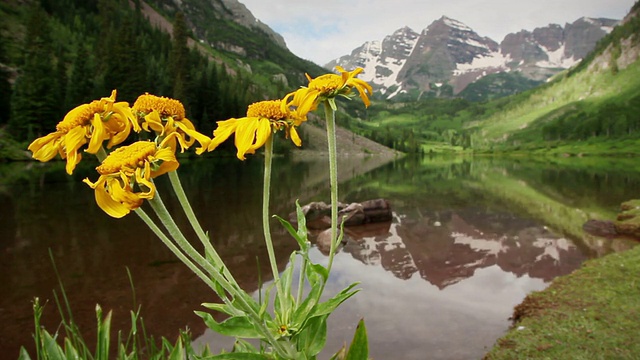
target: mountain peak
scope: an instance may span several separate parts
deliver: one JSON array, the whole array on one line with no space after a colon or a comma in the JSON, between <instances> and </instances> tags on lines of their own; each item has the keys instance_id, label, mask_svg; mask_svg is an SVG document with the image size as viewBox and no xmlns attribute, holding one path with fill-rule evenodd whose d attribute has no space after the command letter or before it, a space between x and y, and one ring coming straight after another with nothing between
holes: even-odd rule
<instances>
[{"instance_id":1,"label":"mountain peak","mask_svg":"<svg viewBox=\"0 0 640 360\"><path fill-rule=\"evenodd\" d=\"M594 48L597 41L611 31L619 21L608 19L596 19L584 17L564 26L553 24L530 31L524 29L516 33L508 34L500 44L487 37L482 37L464 23L444 15L418 33L406 26L385 37L375 48L367 43L353 51L351 55L342 57L327 64L328 69L338 65L348 68L359 66L365 69L361 78L372 83L375 89L387 99L402 93L410 93L416 95L433 92L432 96L452 96L460 92L469 84L487 75L502 72L518 72L530 80L543 81L560 71L574 65Z\"/></svg>"},{"instance_id":2,"label":"mountain peak","mask_svg":"<svg viewBox=\"0 0 640 360\"><path fill-rule=\"evenodd\" d=\"M443 15L440 19L435 22L441 22L450 27L454 29L457 29L463 31L469 31L473 32L473 30L465 24L459 21Z\"/></svg>"}]
</instances>

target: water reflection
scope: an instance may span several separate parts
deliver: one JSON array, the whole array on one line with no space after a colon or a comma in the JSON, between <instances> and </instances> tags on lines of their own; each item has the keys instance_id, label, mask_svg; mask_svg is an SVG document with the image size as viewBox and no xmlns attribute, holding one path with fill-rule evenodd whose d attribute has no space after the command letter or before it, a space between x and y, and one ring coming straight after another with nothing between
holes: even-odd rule
<instances>
[{"instance_id":1,"label":"water reflection","mask_svg":"<svg viewBox=\"0 0 640 360\"><path fill-rule=\"evenodd\" d=\"M590 218L613 218L620 202L635 197L632 190L640 186L640 171L627 164L602 166L591 163L586 166L486 159L432 159L396 161L383 166L373 160L343 159L341 197L345 203L378 198L389 199L394 213L393 221L347 228L347 241L336 258L328 293L334 293L354 281L361 281L362 292L344 304L330 320L328 349L334 351L351 338L356 322L363 316L368 326L373 357L380 359L444 359L477 358L506 330L511 310L528 292L544 288L554 277L569 273L588 258L631 247L636 243L620 239L603 239L583 233L582 224ZM133 297L124 267L129 267L136 287L135 295L150 333L175 339L177 329L188 326L199 341L224 346L193 313L204 301L214 301L210 291L166 250L134 215L116 221L103 214L93 201L93 193L80 180L92 174L91 165L81 169L72 177L65 176L62 164L59 169L28 164L32 169L18 171L7 166L0 167L0 207L0 278L6 286L0 298L0 353L17 357L18 346L31 344L32 318L30 300L35 296L50 300L56 283L47 251L51 249L72 304L76 321L91 334L95 327L94 304L114 310L114 328L127 328ZM254 292L258 286L257 268L266 282L270 273L260 230L261 164L258 158L242 163L229 159L183 161L180 172L185 187L204 228L210 230L215 245L244 288ZM287 217L295 202L328 201L327 161L277 159L271 212ZM295 244L275 222L274 240L281 270ZM55 306L50 302L45 313L45 325L52 330L56 328ZM326 262L326 256L316 248L311 255L316 262ZM171 211L178 208L176 198L163 196ZM168 185L159 181L160 192ZM187 220L178 216L179 224Z\"/></svg>"},{"instance_id":2,"label":"water reflection","mask_svg":"<svg viewBox=\"0 0 640 360\"><path fill-rule=\"evenodd\" d=\"M533 221L520 219L510 214L489 215L485 213L471 210L455 212L446 212L439 214L437 221L431 217L413 218L395 213L395 221L377 234L353 239L344 250L358 260L368 265L380 266L400 279L409 279L415 274L441 289L473 276L476 270L496 265L505 272L510 272L519 277L526 274L547 282L557 276L566 274L576 268L585 258L581 251L569 240L559 236Z\"/></svg>"}]
</instances>

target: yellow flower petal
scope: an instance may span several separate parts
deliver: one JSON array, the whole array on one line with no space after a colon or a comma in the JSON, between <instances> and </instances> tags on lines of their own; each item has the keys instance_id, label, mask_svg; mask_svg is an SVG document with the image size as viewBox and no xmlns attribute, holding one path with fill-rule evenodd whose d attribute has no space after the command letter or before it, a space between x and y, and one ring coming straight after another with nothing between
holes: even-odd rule
<instances>
[{"instance_id":1,"label":"yellow flower petal","mask_svg":"<svg viewBox=\"0 0 640 360\"><path fill-rule=\"evenodd\" d=\"M130 212L129 208L121 203L113 199L107 191L103 180L102 184L95 187L95 194L94 194L96 202L101 209L110 216L116 218L122 218ZM86 178L85 180L86 183L90 183Z\"/></svg>"},{"instance_id":2,"label":"yellow flower petal","mask_svg":"<svg viewBox=\"0 0 640 360\"><path fill-rule=\"evenodd\" d=\"M291 139L294 144L299 147L302 145L302 142L296 130L294 126L290 127L289 132Z\"/></svg>"},{"instance_id":3,"label":"yellow flower petal","mask_svg":"<svg viewBox=\"0 0 640 360\"><path fill-rule=\"evenodd\" d=\"M107 180L108 192L109 197L114 201L119 203L128 210L127 213L131 210L136 209L142 204L143 200L138 193L134 193L129 185L123 186L119 180L114 178L112 178Z\"/></svg>"},{"instance_id":4,"label":"yellow flower petal","mask_svg":"<svg viewBox=\"0 0 640 360\"><path fill-rule=\"evenodd\" d=\"M93 119L91 122L93 129L92 135L87 149L86 151L93 154L97 153L102 145L103 141L109 137L100 115L101 114L95 113Z\"/></svg>"},{"instance_id":5,"label":"yellow flower petal","mask_svg":"<svg viewBox=\"0 0 640 360\"><path fill-rule=\"evenodd\" d=\"M217 122L217 127L213 134L213 138L208 146L208 151L213 151L218 146L226 140L233 134L234 134L238 125L238 119L232 118L231 119Z\"/></svg>"},{"instance_id":6,"label":"yellow flower petal","mask_svg":"<svg viewBox=\"0 0 640 360\"><path fill-rule=\"evenodd\" d=\"M246 159L245 155L252 147L258 123L257 118L243 118L237 119L238 123L235 134L235 145L237 149L237 156L241 161Z\"/></svg>"},{"instance_id":7,"label":"yellow flower petal","mask_svg":"<svg viewBox=\"0 0 640 360\"><path fill-rule=\"evenodd\" d=\"M72 174L72 173L76 166L80 161L82 157L78 152L78 150L82 145L86 144L87 140L85 135L86 131L83 127L77 127L70 130L66 135L64 141L64 145L66 153L66 156L62 156L67 158L66 170L68 174Z\"/></svg>"},{"instance_id":8,"label":"yellow flower petal","mask_svg":"<svg viewBox=\"0 0 640 360\"><path fill-rule=\"evenodd\" d=\"M190 147L194 141L198 141L201 147L196 148L196 154L202 154L208 147L211 140L208 136L202 134L196 131L194 125L186 118L182 121L176 123L177 128L186 134L190 139Z\"/></svg>"},{"instance_id":9,"label":"yellow flower petal","mask_svg":"<svg viewBox=\"0 0 640 360\"><path fill-rule=\"evenodd\" d=\"M146 131L150 131L150 129L155 132L162 136L164 133L165 128L160 117L160 114L156 111L152 111L144 117L145 122L142 124L142 128Z\"/></svg>"},{"instance_id":10,"label":"yellow flower petal","mask_svg":"<svg viewBox=\"0 0 640 360\"><path fill-rule=\"evenodd\" d=\"M62 140L63 133L57 131L44 136L39 138L35 140L28 146L28 150L33 153L33 158L42 162L47 162L54 158L61 148L59 144Z\"/></svg>"},{"instance_id":11,"label":"yellow flower petal","mask_svg":"<svg viewBox=\"0 0 640 360\"><path fill-rule=\"evenodd\" d=\"M251 148L251 153L255 153L255 150L263 146L272 134L271 125L269 119L265 118L260 118L258 122L256 129L255 140Z\"/></svg>"}]
</instances>

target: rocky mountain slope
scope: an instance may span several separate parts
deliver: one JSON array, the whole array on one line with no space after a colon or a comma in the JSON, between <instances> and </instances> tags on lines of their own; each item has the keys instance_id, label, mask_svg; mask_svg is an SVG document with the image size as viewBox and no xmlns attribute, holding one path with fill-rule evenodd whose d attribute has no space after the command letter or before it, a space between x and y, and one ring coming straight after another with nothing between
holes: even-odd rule
<instances>
[{"instance_id":1,"label":"rocky mountain slope","mask_svg":"<svg viewBox=\"0 0 640 360\"><path fill-rule=\"evenodd\" d=\"M331 69L337 64L349 69L359 65L365 69L361 78L374 84L378 92L385 98L389 99L401 94L409 93L416 97L429 93L436 96L457 94L471 83L487 75L503 72L518 73L529 79L543 81L555 74L576 64L592 50L600 39L612 31L619 21L610 19L581 18L570 24L561 25L553 24L530 31L526 30L506 35L501 43L479 35L471 28L459 21L443 16L419 33L408 27L403 27L380 41L370 41L353 50L351 54L343 56L328 63L324 66Z\"/></svg>"}]
</instances>

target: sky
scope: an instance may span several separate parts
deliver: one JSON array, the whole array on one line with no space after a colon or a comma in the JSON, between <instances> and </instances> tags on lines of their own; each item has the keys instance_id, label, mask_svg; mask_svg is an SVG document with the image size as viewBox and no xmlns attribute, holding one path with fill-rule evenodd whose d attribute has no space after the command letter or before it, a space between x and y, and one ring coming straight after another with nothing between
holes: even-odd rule
<instances>
[{"instance_id":1,"label":"sky","mask_svg":"<svg viewBox=\"0 0 640 360\"><path fill-rule=\"evenodd\" d=\"M500 43L507 34L549 25L571 23L584 16L598 18L622 19L630 10L636 0L437 0L239 0L261 21L283 36L289 49L298 56L321 65L347 54L367 41L380 40L406 25L418 33L443 16L460 21L468 26L481 36L486 36Z\"/></svg>"}]
</instances>

